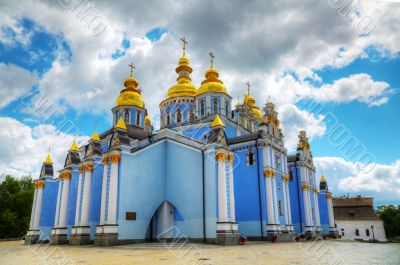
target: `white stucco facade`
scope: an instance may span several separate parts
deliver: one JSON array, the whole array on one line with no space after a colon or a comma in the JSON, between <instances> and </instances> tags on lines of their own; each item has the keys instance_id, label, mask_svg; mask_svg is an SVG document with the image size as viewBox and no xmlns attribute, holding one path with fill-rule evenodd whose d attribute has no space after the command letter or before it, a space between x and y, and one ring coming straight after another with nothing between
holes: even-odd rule
<instances>
[{"instance_id":1,"label":"white stucco facade","mask_svg":"<svg viewBox=\"0 0 400 265\"><path fill-rule=\"evenodd\" d=\"M343 239L359 240L368 241L377 240L380 242L385 242L387 241L383 224L383 222L379 220L339 220L335 220L339 234ZM357 233L357 228L358 230L358 236ZM370 227L373 226L373 229Z\"/></svg>"}]
</instances>

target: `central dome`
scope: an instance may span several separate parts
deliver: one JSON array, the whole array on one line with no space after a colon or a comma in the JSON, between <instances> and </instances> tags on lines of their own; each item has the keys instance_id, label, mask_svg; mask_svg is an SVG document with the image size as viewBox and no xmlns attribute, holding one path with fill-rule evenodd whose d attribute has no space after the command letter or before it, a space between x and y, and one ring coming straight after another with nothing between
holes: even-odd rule
<instances>
[{"instance_id":1,"label":"central dome","mask_svg":"<svg viewBox=\"0 0 400 265\"><path fill-rule=\"evenodd\" d=\"M177 68L176 69L176 73L180 75L177 79L178 83L174 85L169 88L167 94L167 98L180 97L194 97L196 92L196 86L191 83L191 79L189 75L191 72L192 74L192 69L190 66L190 62L188 58L184 55L179 59L178 64L179 64Z\"/></svg>"}]
</instances>

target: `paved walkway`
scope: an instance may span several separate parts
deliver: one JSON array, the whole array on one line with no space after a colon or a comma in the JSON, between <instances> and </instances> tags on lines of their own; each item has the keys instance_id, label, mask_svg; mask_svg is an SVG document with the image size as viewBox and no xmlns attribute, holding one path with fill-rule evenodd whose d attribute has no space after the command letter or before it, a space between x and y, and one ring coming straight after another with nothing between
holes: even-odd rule
<instances>
[{"instance_id":1,"label":"paved walkway","mask_svg":"<svg viewBox=\"0 0 400 265\"><path fill-rule=\"evenodd\" d=\"M227 247L211 245L197 244L150 243L129 245L113 247L77 246L61 246L37 245L25 246L22 241L0 242L0 264L94 264L181 264L228 265L241 264L247 265L256 264L362 264L400 264L400 244L376 244L328 240L323 241L300 243L284 243L250 242L244 246L233 246Z\"/></svg>"}]
</instances>

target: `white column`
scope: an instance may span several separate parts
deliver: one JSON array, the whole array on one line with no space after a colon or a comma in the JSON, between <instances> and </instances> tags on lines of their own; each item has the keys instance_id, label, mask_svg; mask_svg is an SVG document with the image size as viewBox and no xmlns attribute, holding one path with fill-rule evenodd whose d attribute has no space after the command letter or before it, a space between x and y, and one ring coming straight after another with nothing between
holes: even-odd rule
<instances>
[{"instance_id":1,"label":"white column","mask_svg":"<svg viewBox=\"0 0 400 265\"><path fill-rule=\"evenodd\" d=\"M319 207L318 198L318 194L317 190L314 190L314 205L316 216L316 226L319 227L321 226L320 219Z\"/></svg>"},{"instance_id":2,"label":"white column","mask_svg":"<svg viewBox=\"0 0 400 265\"><path fill-rule=\"evenodd\" d=\"M79 165L79 175L78 182L77 199L76 204L75 221L75 226L78 226L79 224L80 211L81 205L81 193L82 183L83 175L82 177L83 166L81 165Z\"/></svg>"},{"instance_id":3,"label":"white column","mask_svg":"<svg viewBox=\"0 0 400 265\"><path fill-rule=\"evenodd\" d=\"M311 226L310 217L308 211L309 206L308 203L308 195L307 197L308 190L309 188L307 184L303 184L302 186L303 194L304 207L305 217L305 225L307 226Z\"/></svg>"},{"instance_id":4,"label":"white column","mask_svg":"<svg viewBox=\"0 0 400 265\"><path fill-rule=\"evenodd\" d=\"M35 209L33 227L35 229L39 229L42 205L43 192L44 186L44 182L40 180L39 179L36 183L37 189L37 195Z\"/></svg>"},{"instance_id":5,"label":"white column","mask_svg":"<svg viewBox=\"0 0 400 265\"><path fill-rule=\"evenodd\" d=\"M282 187L283 197L284 213L285 221L285 225L289 224L289 216L287 204L286 187L286 176L283 176L282 181Z\"/></svg>"},{"instance_id":6,"label":"white column","mask_svg":"<svg viewBox=\"0 0 400 265\"><path fill-rule=\"evenodd\" d=\"M219 216L218 221L221 222L226 222L228 221L227 214L227 201L226 180L226 174L225 165L226 157L225 153L217 153L216 157L218 164L218 218Z\"/></svg>"},{"instance_id":7,"label":"white column","mask_svg":"<svg viewBox=\"0 0 400 265\"><path fill-rule=\"evenodd\" d=\"M29 228L30 230L33 229L34 220L35 214L36 202L38 190L36 187L36 183L35 186L33 202L31 213L30 223Z\"/></svg>"},{"instance_id":8,"label":"white column","mask_svg":"<svg viewBox=\"0 0 400 265\"><path fill-rule=\"evenodd\" d=\"M104 224L105 222L105 214L106 198L107 184L108 162L108 158L104 156L103 161L104 167L103 172L102 187L101 206L100 224Z\"/></svg>"},{"instance_id":9,"label":"white column","mask_svg":"<svg viewBox=\"0 0 400 265\"><path fill-rule=\"evenodd\" d=\"M80 225L83 226L89 226L89 216L90 210L91 190L93 165L89 164L86 164L84 170L85 170L85 174L83 190L82 207L81 216L81 220Z\"/></svg>"},{"instance_id":10,"label":"white column","mask_svg":"<svg viewBox=\"0 0 400 265\"><path fill-rule=\"evenodd\" d=\"M333 207L332 203L331 194L328 194L326 195L328 208L329 225L330 228L335 228L334 219Z\"/></svg>"},{"instance_id":11,"label":"white column","mask_svg":"<svg viewBox=\"0 0 400 265\"><path fill-rule=\"evenodd\" d=\"M63 185L62 176L59 176L59 182L57 196L56 209L55 218L54 227L58 227L59 221L59 214L61 206L61 199L62 189Z\"/></svg>"},{"instance_id":12,"label":"white column","mask_svg":"<svg viewBox=\"0 0 400 265\"><path fill-rule=\"evenodd\" d=\"M59 227L67 227L68 204L69 196L69 190L71 173L70 172L67 172L63 173L63 183L64 181L62 194L61 201L60 214Z\"/></svg>"},{"instance_id":13,"label":"white column","mask_svg":"<svg viewBox=\"0 0 400 265\"><path fill-rule=\"evenodd\" d=\"M272 186L271 181L272 171L269 169L268 169L264 171L265 181L266 196L267 208L267 218L268 224L275 224L274 212L273 205Z\"/></svg>"},{"instance_id":14,"label":"white column","mask_svg":"<svg viewBox=\"0 0 400 265\"><path fill-rule=\"evenodd\" d=\"M228 154L229 170L229 181L230 199L230 209L231 221L234 222L235 222L235 207L234 188L234 184L233 173L233 169L232 165L233 163L234 157L231 153L229 156Z\"/></svg>"},{"instance_id":15,"label":"white column","mask_svg":"<svg viewBox=\"0 0 400 265\"><path fill-rule=\"evenodd\" d=\"M118 180L118 168L120 159L120 155L110 155L111 163L110 179L109 186L108 210L108 213L107 224L117 224L117 212Z\"/></svg>"},{"instance_id":16,"label":"white column","mask_svg":"<svg viewBox=\"0 0 400 265\"><path fill-rule=\"evenodd\" d=\"M290 197L290 193L288 184L288 180L285 184L286 186L286 198L288 210L288 222L291 226L292 224L291 210Z\"/></svg>"},{"instance_id":17,"label":"white column","mask_svg":"<svg viewBox=\"0 0 400 265\"><path fill-rule=\"evenodd\" d=\"M276 172L273 171L273 174L271 179L273 192L274 206L274 216L275 224L280 224L279 220L278 209L277 191L275 190L277 189L276 184Z\"/></svg>"}]
</instances>

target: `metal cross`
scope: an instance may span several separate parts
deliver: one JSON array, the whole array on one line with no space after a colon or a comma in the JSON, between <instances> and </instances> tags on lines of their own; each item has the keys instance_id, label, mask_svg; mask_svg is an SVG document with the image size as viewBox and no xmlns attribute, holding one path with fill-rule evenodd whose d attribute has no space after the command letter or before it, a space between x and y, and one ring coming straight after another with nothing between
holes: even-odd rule
<instances>
[{"instance_id":1,"label":"metal cross","mask_svg":"<svg viewBox=\"0 0 400 265\"><path fill-rule=\"evenodd\" d=\"M188 43L185 38L185 35L184 37L180 39L183 43L183 55L185 55L186 46Z\"/></svg>"},{"instance_id":2,"label":"metal cross","mask_svg":"<svg viewBox=\"0 0 400 265\"><path fill-rule=\"evenodd\" d=\"M134 67L133 63L131 63L129 64L130 70L130 77L134 76L133 75L133 69L135 69L135 65Z\"/></svg>"},{"instance_id":3,"label":"metal cross","mask_svg":"<svg viewBox=\"0 0 400 265\"><path fill-rule=\"evenodd\" d=\"M213 53L213 52L212 50L209 54L211 59L211 69L213 67L214 57L215 57Z\"/></svg>"},{"instance_id":4,"label":"metal cross","mask_svg":"<svg viewBox=\"0 0 400 265\"><path fill-rule=\"evenodd\" d=\"M249 81L245 84L247 84L248 89L248 93L250 96L250 87L251 85Z\"/></svg>"}]
</instances>

